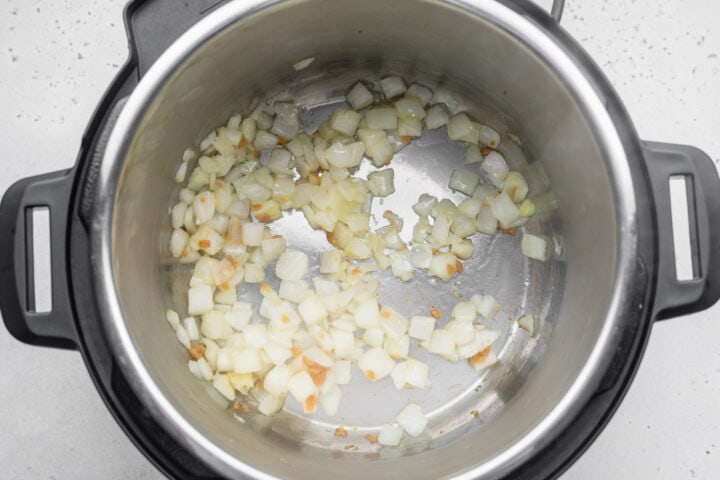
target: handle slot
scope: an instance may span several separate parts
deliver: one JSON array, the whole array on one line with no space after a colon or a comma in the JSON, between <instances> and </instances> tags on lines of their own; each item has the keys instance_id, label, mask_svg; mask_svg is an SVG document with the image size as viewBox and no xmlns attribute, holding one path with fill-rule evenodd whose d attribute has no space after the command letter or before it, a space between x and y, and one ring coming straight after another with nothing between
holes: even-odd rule
<instances>
[{"instance_id":1,"label":"handle slot","mask_svg":"<svg viewBox=\"0 0 720 480\"><path fill-rule=\"evenodd\" d=\"M26 209L26 285L27 290L26 301L27 312L38 313L47 313L52 311L52 277L51 262L52 264L50 225L50 209L46 206L40 207L30 207Z\"/></svg>"},{"instance_id":2,"label":"handle slot","mask_svg":"<svg viewBox=\"0 0 720 480\"><path fill-rule=\"evenodd\" d=\"M698 241L697 222L693 191L695 190L692 177L687 175L672 175L668 182L669 187L673 241L675 261L675 271L677 280L682 282L697 279L701 277L698 247Z\"/></svg>"}]
</instances>

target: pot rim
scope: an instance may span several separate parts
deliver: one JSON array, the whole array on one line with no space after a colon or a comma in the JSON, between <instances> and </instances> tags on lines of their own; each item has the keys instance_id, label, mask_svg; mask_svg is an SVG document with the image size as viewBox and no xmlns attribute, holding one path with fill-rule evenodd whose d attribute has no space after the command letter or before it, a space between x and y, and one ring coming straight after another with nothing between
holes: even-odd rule
<instances>
[{"instance_id":1,"label":"pot rim","mask_svg":"<svg viewBox=\"0 0 720 480\"><path fill-rule=\"evenodd\" d=\"M625 112L609 112L605 106L605 98L616 98L616 94L589 57L546 13L533 5L502 0L487 2L476 0L441 0L448 8L456 8L485 19L531 48L533 53L543 60L552 72L564 81L593 128L605 157L611 179L617 219L618 245L613 292L601 333L589 357L563 398L542 420L511 446L487 461L458 475L458 479L495 478L505 475L531 457L567 426L595 391L609 363L622 329L623 315L630 300L628 286L636 274L637 228L637 206L628 156L636 155L624 142L638 140L633 131L629 139L616 129L616 125L632 125L627 118L614 119ZM231 476L240 473L258 479L273 479L277 477L256 469L222 449L200 433L172 404L154 382L133 341L123 317L115 285L112 256L112 235L115 200L122 177L124 162L140 122L169 79L205 44L226 29L260 11L282 4L285 0L247 0L230 3L219 8L192 27L168 48L148 71L131 94L111 133L104 153L94 197L95 212L90 225L90 247L92 272L101 320L113 353L133 390L168 432L191 452L218 471Z\"/></svg>"}]
</instances>

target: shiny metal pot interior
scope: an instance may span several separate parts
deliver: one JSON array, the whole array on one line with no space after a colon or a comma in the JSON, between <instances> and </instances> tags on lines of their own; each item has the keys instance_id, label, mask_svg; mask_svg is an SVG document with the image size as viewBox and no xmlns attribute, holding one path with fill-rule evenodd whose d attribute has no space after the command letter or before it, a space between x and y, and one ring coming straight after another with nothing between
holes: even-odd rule
<instances>
[{"instance_id":1,"label":"shiny metal pot interior","mask_svg":"<svg viewBox=\"0 0 720 480\"><path fill-rule=\"evenodd\" d=\"M550 19L534 8L509 2L408 0L351 2L331 0L305 0L283 2L237 1L219 9L190 30L159 59L132 94L113 129L101 168L91 235L95 279L106 331L122 369L143 402L182 444L222 474L263 478L390 478L399 474L416 478L496 478L512 470L549 441L571 420L599 383L622 326L626 289L635 272L634 192L621 137L581 62L548 30ZM317 123L358 79L374 81L391 73L427 85L454 111L465 110L504 133L502 149L513 166L527 173L534 196L553 191L560 209L540 214L525 228L557 240L563 251L546 264L527 260L519 254L519 235L476 240L477 252L459 283L440 284L423 277L406 286L388 279L380 298L413 316L417 305L435 304L449 312L456 288L464 294L490 293L499 298L509 313L492 324L504 332L497 348L501 362L480 377L463 366L435 360L431 368L431 390L397 394L389 382L362 383L347 389L340 414L335 418L299 416L292 406L275 417L251 416L244 425L234 421L225 404L187 371L186 356L163 319L166 308L184 309L188 271L170 260L165 250L170 232L168 210L179 188L172 179L183 150L236 111L246 112L253 99L291 99L307 107L306 124ZM392 209L414 222L408 207L422 191L443 195L450 170L462 162L462 149L437 133L426 135L398 155L394 163L398 193L377 209ZM409 399L420 402L430 418L428 433L397 448L379 449L362 440L362 435L388 421ZM276 226L281 233L293 233L289 244L316 253L327 248L323 237L290 217ZM543 321L539 336L531 339L510 320L518 313L533 313ZM332 437L336 425L359 426L347 440ZM306 57L316 57L309 68L296 72L291 65ZM506 137L509 131L523 139L521 147Z\"/></svg>"}]
</instances>

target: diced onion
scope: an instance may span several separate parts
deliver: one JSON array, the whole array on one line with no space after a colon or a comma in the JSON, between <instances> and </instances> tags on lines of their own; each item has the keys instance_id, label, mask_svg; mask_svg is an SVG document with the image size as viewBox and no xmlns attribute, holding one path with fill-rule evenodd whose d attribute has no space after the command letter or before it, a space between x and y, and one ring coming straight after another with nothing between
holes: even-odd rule
<instances>
[{"instance_id":1,"label":"diced onion","mask_svg":"<svg viewBox=\"0 0 720 480\"><path fill-rule=\"evenodd\" d=\"M395 419L398 423L410 436L415 437L419 436L425 429L427 425L427 419L423 414L419 405L412 403L410 403L398 413Z\"/></svg>"},{"instance_id":2,"label":"diced onion","mask_svg":"<svg viewBox=\"0 0 720 480\"><path fill-rule=\"evenodd\" d=\"M381 428L380 434L378 436L378 444L385 446L397 446L400 442L402 437L403 429L400 425L387 424L383 424Z\"/></svg>"},{"instance_id":3,"label":"diced onion","mask_svg":"<svg viewBox=\"0 0 720 480\"><path fill-rule=\"evenodd\" d=\"M547 241L545 239L531 234L525 233L523 236L521 243L521 251L523 255L537 260L544 261L548 261L548 254Z\"/></svg>"},{"instance_id":4,"label":"diced onion","mask_svg":"<svg viewBox=\"0 0 720 480\"><path fill-rule=\"evenodd\" d=\"M394 169L386 169L370 173L368 176L368 181L367 186L369 191L376 197L384 197L394 193L395 189L394 182Z\"/></svg>"},{"instance_id":5,"label":"diced onion","mask_svg":"<svg viewBox=\"0 0 720 480\"><path fill-rule=\"evenodd\" d=\"M387 99L391 99L398 96L403 94L407 89L404 82L401 77L395 76L391 76L385 78L380 81L380 85L384 95Z\"/></svg>"},{"instance_id":6,"label":"diced onion","mask_svg":"<svg viewBox=\"0 0 720 480\"><path fill-rule=\"evenodd\" d=\"M346 96L346 99L353 109L360 110L372 104L374 100L372 93L360 82L359 82L353 86L353 87Z\"/></svg>"},{"instance_id":7,"label":"diced onion","mask_svg":"<svg viewBox=\"0 0 720 480\"><path fill-rule=\"evenodd\" d=\"M449 118L448 114L447 109L444 104L436 104L427 111L426 116L424 120L427 128L431 130L437 129L443 127L449 123Z\"/></svg>"}]
</instances>

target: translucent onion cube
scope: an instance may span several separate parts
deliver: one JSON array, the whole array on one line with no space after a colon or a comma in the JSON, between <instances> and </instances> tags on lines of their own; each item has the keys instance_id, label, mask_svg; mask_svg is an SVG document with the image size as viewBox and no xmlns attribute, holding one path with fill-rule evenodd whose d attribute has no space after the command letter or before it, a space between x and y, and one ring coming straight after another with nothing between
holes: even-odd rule
<instances>
[{"instance_id":1,"label":"translucent onion cube","mask_svg":"<svg viewBox=\"0 0 720 480\"><path fill-rule=\"evenodd\" d=\"M271 363L275 365L281 365L287 360L292 357L292 353L291 349L274 343L267 343L264 348L264 352L268 357Z\"/></svg>"},{"instance_id":2,"label":"translucent onion cube","mask_svg":"<svg viewBox=\"0 0 720 480\"><path fill-rule=\"evenodd\" d=\"M183 325L178 325L175 331L177 340L188 350L191 348L191 342L187 331Z\"/></svg>"},{"instance_id":3,"label":"translucent onion cube","mask_svg":"<svg viewBox=\"0 0 720 480\"><path fill-rule=\"evenodd\" d=\"M266 395L258 405L258 411L263 414L269 416L281 411L284 405L285 401L285 396Z\"/></svg>"},{"instance_id":4,"label":"translucent onion cube","mask_svg":"<svg viewBox=\"0 0 720 480\"><path fill-rule=\"evenodd\" d=\"M510 224L519 218L520 213L518 207L514 204L512 200L506 193L502 193L496 198L491 207L491 211L493 215L501 224L505 225Z\"/></svg>"},{"instance_id":5,"label":"translucent onion cube","mask_svg":"<svg viewBox=\"0 0 720 480\"><path fill-rule=\"evenodd\" d=\"M415 97L410 96L397 100L394 105L396 110L398 111L398 116L402 118L415 119L422 120L427 115L420 101Z\"/></svg>"},{"instance_id":6,"label":"translucent onion cube","mask_svg":"<svg viewBox=\"0 0 720 480\"><path fill-rule=\"evenodd\" d=\"M326 414L332 416L336 414L338 410L341 401L342 393L340 389L337 385L334 385L328 389L320 394L320 403L325 411Z\"/></svg>"},{"instance_id":7,"label":"translucent onion cube","mask_svg":"<svg viewBox=\"0 0 720 480\"><path fill-rule=\"evenodd\" d=\"M247 263L244 267L244 281L247 283L260 283L264 281L265 277L265 271L263 266L258 264L251 263Z\"/></svg>"},{"instance_id":8,"label":"translucent onion cube","mask_svg":"<svg viewBox=\"0 0 720 480\"><path fill-rule=\"evenodd\" d=\"M524 200L528 193L528 185L523 175L518 172L510 171L505 178L505 182L503 188L503 193L505 193L516 203L520 203Z\"/></svg>"},{"instance_id":9,"label":"translucent onion cube","mask_svg":"<svg viewBox=\"0 0 720 480\"><path fill-rule=\"evenodd\" d=\"M475 337L475 329L471 322L465 321L454 321L451 326L450 324L446 326L446 329L452 332L454 336L456 345L459 346L465 345L473 341ZM474 311L474 305L473 308Z\"/></svg>"},{"instance_id":10,"label":"translucent onion cube","mask_svg":"<svg viewBox=\"0 0 720 480\"><path fill-rule=\"evenodd\" d=\"M478 213L476 217L476 227L478 232L483 233L489 235L494 235L497 231L498 221L493 214L489 207L482 207Z\"/></svg>"},{"instance_id":11,"label":"translucent onion cube","mask_svg":"<svg viewBox=\"0 0 720 480\"><path fill-rule=\"evenodd\" d=\"M479 132L478 124L471 121L465 113L461 113L451 117L447 125L447 129L448 137L452 140L473 143L477 143Z\"/></svg>"},{"instance_id":12,"label":"translucent onion cube","mask_svg":"<svg viewBox=\"0 0 720 480\"><path fill-rule=\"evenodd\" d=\"M265 347L267 340L267 324L250 324L252 325L247 325L242 329L245 339L245 343L248 348L255 348L257 349Z\"/></svg>"},{"instance_id":13,"label":"translucent onion cube","mask_svg":"<svg viewBox=\"0 0 720 480\"><path fill-rule=\"evenodd\" d=\"M191 315L201 315L210 312L213 308L214 304L213 299L213 288L209 285L197 285L191 287L188 291L188 313Z\"/></svg>"},{"instance_id":14,"label":"translucent onion cube","mask_svg":"<svg viewBox=\"0 0 720 480\"><path fill-rule=\"evenodd\" d=\"M476 294L471 297L471 302L475 304L477 312L483 317L488 320L493 320L500 309L500 305L494 297L490 295L480 295Z\"/></svg>"},{"instance_id":15,"label":"translucent onion cube","mask_svg":"<svg viewBox=\"0 0 720 480\"><path fill-rule=\"evenodd\" d=\"M395 365L390 375L394 385L397 390L401 390L405 387L406 383L407 362L400 362Z\"/></svg>"},{"instance_id":16,"label":"translucent onion cube","mask_svg":"<svg viewBox=\"0 0 720 480\"><path fill-rule=\"evenodd\" d=\"M424 341L430 340L435 326L435 319L431 317L419 316L415 316L411 318L408 333L410 337Z\"/></svg>"},{"instance_id":17,"label":"translucent onion cube","mask_svg":"<svg viewBox=\"0 0 720 480\"><path fill-rule=\"evenodd\" d=\"M317 388L312 378L308 372L303 370L294 374L287 382L287 388L289 392L296 400L302 404L308 396L317 395Z\"/></svg>"},{"instance_id":18,"label":"translucent onion cube","mask_svg":"<svg viewBox=\"0 0 720 480\"><path fill-rule=\"evenodd\" d=\"M373 381L379 380L390 374L394 367L395 363L391 357L382 349L377 347L374 347L364 352L358 361L358 365L367 378Z\"/></svg>"},{"instance_id":19,"label":"translucent onion cube","mask_svg":"<svg viewBox=\"0 0 720 480\"><path fill-rule=\"evenodd\" d=\"M476 144L472 144L467 146L465 151L464 158L464 165L470 165L480 163L483 161L483 157L481 153L480 149Z\"/></svg>"},{"instance_id":20,"label":"translucent onion cube","mask_svg":"<svg viewBox=\"0 0 720 480\"><path fill-rule=\"evenodd\" d=\"M356 111L348 109L336 109L333 113L329 121L329 124L332 129L346 136L353 136L358 126L360 120L360 116Z\"/></svg>"},{"instance_id":21,"label":"translucent onion cube","mask_svg":"<svg viewBox=\"0 0 720 480\"><path fill-rule=\"evenodd\" d=\"M490 351L485 355L479 358L473 357L470 362L470 363L476 372L479 372L484 369L488 368L496 363L498 359L495 353Z\"/></svg>"},{"instance_id":22,"label":"translucent onion cube","mask_svg":"<svg viewBox=\"0 0 720 480\"><path fill-rule=\"evenodd\" d=\"M496 148L500 143L500 134L489 126L480 124L479 126L480 128L478 138L479 142L492 148Z\"/></svg>"},{"instance_id":23,"label":"translucent onion cube","mask_svg":"<svg viewBox=\"0 0 720 480\"><path fill-rule=\"evenodd\" d=\"M475 219L461 214L456 217L453 221L451 227L451 232L462 238L465 238L470 236L477 232L477 228Z\"/></svg>"},{"instance_id":24,"label":"translucent onion cube","mask_svg":"<svg viewBox=\"0 0 720 480\"><path fill-rule=\"evenodd\" d=\"M498 151L491 151L485 158L481 166L482 171L486 173L496 187L496 181L503 181L509 172L509 168L503 156Z\"/></svg>"},{"instance_id":25,"label":"translucent onion cube","mask_svg":"<svg viewBox=\"0 0 720 480\"><path fill-rule=\"evenodd\" d=\"M340 385L349 384L351 381L352 374L351 365L351 361L336 361L331 369L336 384Z\"/></svg>"},{"instance_id":26,"label":"translucent onion cube","mask_svg":"<svg viewBox=\"0 0 720 480\"><path fill-rule=\"evenodd\" d=\"M301 251L288 249L279 258L276 265L276 276L282 280L295 281L301 280L309 273L309 261L307 255Z\"/></svg>"},{"instance_id":27,"label":"translucent onion cube","mask_svg":"<svg viewBox=\"0 0 720 480\"><path fill-rule=\"evenodd\" d=\"M174 330L176 329L179 324L180 321L179 316L177 312L173 310L167 310L166 313L166 319L173 329Z\"/></svg>"},{"instance_id":28,"label":"translucent onion cube","mask_svg":"<svg viewBox=\"0 0 720 480\"><path fill-rule=\"evenodd\" d=\"M388 335L385 340L383 348L386 352L392 359L397 360L401 358L407 358L409 354L409 342L410 344L409 336L403 335L398 338L392 338Z\"/></svg>"},{"instance_id":29,"label":"translucent onion cube","mask_svg":"<svg viewBox=\"0 0 720 480\"><path fill-rule=\"evenodd\" d=\"M183 325L187 331L189 339L196 341L200 339L200 332L196 318L191 316L187 317L183 320Z\"/></svg>"},{"instance_id":30,"label":"translucent onion cube","mask_svg":"<svg viewBox=\"0 0 720 480\"><path fill-rule=\"evenodd\" d=\"M456 256L457 258L465 260L471 258L474 251L474 246L473 242L467 239L461 239L463 240L456 241L451 244L451 249L450 253Z\"/></svg>"},{"instance_id":31,"label":"translucent onion cube","mask_svg":"<svg viewBox=\"0 0 720 480\"><path fill-rule=\"evenodd\" d=\"M437 129L447 125L449 121L449 117L446 105L441 104L437 104L429 108L424 119L427 128L431 130Z\"/></svg>"},{"instance_id":32,"label":"translucent onion cube","mask_svg":"<svg viewBox=\"0 0 720 480\"><path fill-rule=\"evenodd\" d=\"M500 336L500 332L486 329L476 329L474 337L472 341L464 345L458 347L457 352L460 358L469 358L486 349Z\"/></svg>"},{"instance_id":33,"label":"translucent onion cube","mask_svg":"<svg viewBox=\"0 0 720 480\"><path fill-rule=\"evenodd\" d=\"M356 110L360 110L371 105L374 101L373 95L361 82L357 82L351 89L346 96L347 102Z\"/></svg>"},{"instance_id":34,"label":"translucent onion cube","mask_svg":"<svg viewBox=\"0 0 720 480\"><path fill-rule=\"evenodd\" d=\"M424 107L429 104L433 97L433 92L428 88L422 85L416 83L412 83L405 93L405 97L409 98L413 97L417 98L421 105Z\"/></svg>"},{"instance_id":35,"label":"translucent onion cube","mask_svg":"<svg viewBox=\"0 0 720 480\"><path fill-rule=\"evenodd\" d=\"M523 236L521 243L521 250L522 254L530 258L542 261L548 261L548 253L547 240L541 237L526 233Z\"/></svg>"},{"instance_id":36,"label":"translucent onion cube","mask_svg":"<svg viewBox=\"0 0 720 480\"><path fill-rule=\"evenodd\" d=\"M397 133L403 140L407 142L407 137L417 137L421 136L422 132L422 121L418 118L411 118L401 117L398 121Z\"/></svg>"},{"instance_id":37,"label":"translucent onion cube","mask_svg":"<svg viewBox=\"0 0 720 480\"><path fill-rule=\"evenodd\" d=\"M285 394L288 390L288 384L290 379L294 373L293 369L285 365L277 365L267 373L264 379L263 386L266 391L272 395L280 396Z\"/></svg>"},{"instance_id":38,"label":"translucent onion cube","mask_svg":"<svg viewBox=\"0 0 720 480\"><path fill-rule=\"evenodd\" d=\"M438 199L435 197L425 193L420 195L417 201L412 207L416 214L421 217L427 217L437 205Z\"/></svg>"},{"instance_id":39,"label":"translucent onion cube","mask_svg":"<svg viewBox=\"0 0 720 480\"><path fill-rule=\"evenodd\" d=\"M374 172L373 172L368 175L367 185L368 189L373 196L378 197L385 197L395 192L394 179L394 169L386 169Z\"/></svg>"},{"instance_id":40,"label":"translucent onion cube","mask_svg":"<svg viewBox=\"0 0 720 480\"><path fill-rule=\"evenodd\" d=\"M407 88L403 80L398 76L390 76L385 78L380 81L380 85L384 95L387 99L391 99L398 96L404 94Z\"/></svg>"},{"instance_id":41,"label":"translucent onion cube","mask_svg":"<svg viewBox=\"0 0 720 480\"><path fill-rule=\"evenodd\" d=\"M294 303L298 303L309 294L309 285L303 280L291 281L283 280L280 284L278 294L280 298L290 301Z\"/></svg>"},{"instance_id":42,"label":"translucent onion cube","mask_svg":"<svg viewBox=\"0 0 720 480\"><path fill-rule=\"evenodd\" d=\"M303 319L308 326L317 324L327 319L328 313L321 298L317 295L310 295L303 299L298 306L298 310Z\"/></svg>"},{"instance_id":43,"label":"translucent onion cube","mask_svg":"<svg viewBox=\"0 0 720 480\"><path fill-rule=\"evenodd\" d=\"M526 330L531 337L535 335L536 326L535 317L531 315L524 315L518 319L518 326L524 330Z\"/></svg>"},{"instance_id":44,"label":"translucent onion cube","mask_svg":"<svg viewBox=\"0 0 720 480\"><path fill-rule=\"evenodd\" d=\"M332 328L330 332L333 342L335 352L338 357L346 358L353 354L355 350L355 338L352 332L341 330L337 328Z\"/></svg>"},{"instance_id":45,"label":"translucent onion cube","mask_svg":"<svg viewBox=\"0 0 720 480\"><path fill-rule=\"evenodd\" d=\"M267 132L263 130L257 131L254 141L254 145L257 150L266 150L273 149L278 143L278 137L271 133Z\"/></svg>"},{"instance_id":46,"label":"translucent onion cube","mask_svg":"<svg viewBox=\"0 0 720 480\"><path fill-rule=\"evenodd\" d=\"M411 262L414 267L421 268L428 268L433 255L431 246L417 243L412 246L411 251Z\"/></svg>"},{"instance_id":47,"label":"translucent onion cube","mask_svg":"<svg viewBox=\"0 0 720 480\"><path fill-rule=\"evenodd\" d=\"M389 164L394 152L393 148L388 139L386 132L381 129L360 128L357 132L358 137L365 145L365 154L372 159L374 165L378 167Z\"/></svg>"},{"instance_id":48,"label":"translucent onion cube","mask_svg":"<svg viewBox=\"0 0 720 480\"><path fill-rule=\"evenodd\" d=\"M397 112L394 108L388 107L377 107L368 111L365 116L368 128L378 130L393 130L397 129Z\"/></svg>"},{"instance_id":49,"label":"translucent onion cube","mask_svg":"<svg viewBox=\"0 0 720 480\"><path fill-rule=\"evenodd\" d=\"M196 224L200 225L208 221L215 213L215 197L213 193L214 192L206 191L195 196L192 205Z\"/></svg>"},{"instance_id":50,"label":"translucent onion cube","mask_svg":"<svg viewBox=\"0 0 720 480\"><path fill-rule=\"evenodd\" d=\"M262 370L263 366L263 362L258 349L248 348L247 349L243 349L236 352L233 357L233 371L236 373L253 373Z\"/></svg>"},{"instance_id":51,"label":"translucent onion cube","mask_svg":"<svg viewBox=\"0 0 720 480\"><path fill-rule=\"evenodd\" d=\"M393 275L403 281L409 281L412 277L414 268L411 259L411 251L406 249L398 252L393 252L389 253L391 270Z\"/></svg>"},{"instance_id":52,"label":"translucent onion cube","mask_svg":"<svg viewBox=\"0 0 720 480\"><path fill-rule=\"evenodd\" d=\"M463 193L469 196L471 196L479 183L479 177L475 174L466 170L461 170L457 169L452 172L448 186L451 190Z\"/></svg>"},{"instance_id":53,"label":"translucent onion cube","mask_svg":"<svg viewBox=\"0 0 720 480\"><path fill-rule=\"evenodd\" d=\"M427 419L423 414L419 405L412 403L403 408L395 418L399 425L411 436L416 437L423 433L427 425Z\"/></svg>"},{"instance_id":54,"label":"translucent onion cube","mask_svg":"<svg viewBox=\"0 0 720 480\"><path fill-rule=\"evenodd\" d=\"M383 306L381 313L381 323L388 336L392 338L399 338L405 334L409 327L409 322L398 312L391 307L387 306Z\"/></svg>"},{"instance_id":55,"label":"translucent onion cube","mask_svg":"<svg viewBox=\"0 0 720 480\"><path fill-rule=\"evenodd\" d=\"M438 329L433 331L427 347L430 352L442 355L449 355L453 353L455 348L455 340L454 335L450 331L442 329Z\"/></svg>"},{"instance_id":56,"label":"translucent onion cube","mask_svg":"<svg viewBox=\"0 0 720 480\"><path fill-rule=\"evenodd\" d=\"M249 322L252 316L252 305L244 302L237 302L232 307L230 311L224 313L224 318L227 323L236 330L242 330Z\"/></svg>"},{"instance_id":57,"label":"translucent onion cube","mask_svg":"<svg viewBox=\"0 0 720 480\"><path fill-rule=\"evenodd\" d=\"M417 388L425 388L428 383L429 366L423 362L412 358L409 358L406 363L405 380L408 385Z\"/></svg>"},{"instance_id":58,"label":"translucent onion cube","mask_svg":"<svg viewBox=\"0 0 720 480\"><path fill-rule=\"evenodd\" d=\"M335 142L326 149L324 153L325 158L328 163L333 166L343 168L351 168L359 165L365 151L365 146L363 142L359 142L351 143L346 145L339 142Z\"/></svg>"},{"instance_id":59,"label":"translucent onion cube","mask_svg":"<svg viewBox=\"0 0 720 480\"><path fill-rule=\"evenodd\" d=\"M380 347L384 344L385 333L384 329L377 327L373 328L368 328L364 331L363 336L363 341L369 345L373 347Z\"/></svg>"},{"instance_id":60,"label":"translucent onion cube","mask_svg":"<svg viewBox=\"0 0 720 480\"><path fill-rule=\"evenodd\" d=\"M402 437L403 430L401 426L397 425L389 424L383 424L379 435L378 436L378 444L385 446L398 446Z\"/></svg>"},{"instance_id":61,"label":"translucent onion cube","mask_svg":"<svg viewBox=\"0 0 720 480\"><path fill-rule=\"evenodd\" d=\"M458 302L453 309L452 314L453 319L457 321L466 322L471 322L475 321L477 312L475 304L471 301L469 302Z\"/></svg>"},{"instance_id":62,"label":"translucent onion cube","mask_svg":"<svg viewBox=\"0 0 720 480\"><path fill-rule=\"evenodd\" d=\"M376 298L368 297L358 303L354 312L355 320L358 326L359 327L365 329L381 326L381 319L378 304Z\"/></svg>"},{"instance_id":63,"label":"translucent onion cube","mask_svg":"<svg viewBox=\"0 0 720 480\"><path fill-rule=\"evenodd\" d=\"M216 374L211 385L226 398L231 401L235 400L235 391L228 378L227 375L221 374Z\"/></svg>"},{"instance_id":64,"label":"translucent onion cube","mask_svg":"<svg viewBox=\"0 0 720 480\"><path fill-rule=\"evenodd\" d=\"M450 279L457 271L457 258L450 253L439 253L433 256L428 270L430 274L446 281Z\"/></svg>"}]
</instances>

